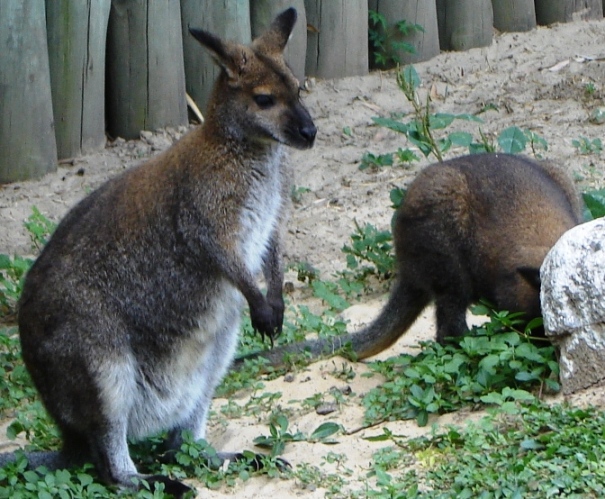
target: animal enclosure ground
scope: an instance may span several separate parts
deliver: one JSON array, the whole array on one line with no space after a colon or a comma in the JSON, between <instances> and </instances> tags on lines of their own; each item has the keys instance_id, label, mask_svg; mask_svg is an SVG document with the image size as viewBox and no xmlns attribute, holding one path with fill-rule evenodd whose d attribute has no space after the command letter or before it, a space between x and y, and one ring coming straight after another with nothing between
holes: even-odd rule
<instances>
[{"instance_id":1,"label":"animal enclosure ground","mask_svg":"<svg viewBox=\"0 0 605 499\"><path fill-rule=\"evenodd\" d=\"M510 125L529 130L545 139L549 150L539 152L545 157L557 160L572 174L580 190L605 187L605 154L595 146L594 139L605 140L605 21L591 21L540 28L527 33L498 34L490 47L459 53L444 53L432 60L415 66L422 80L421 95L431 94L434 112L477 114L484 122L455 121L448 131L468 131L478 140L481 133L491 140ZM295 181L295 197L286 240L286 263L307 262L327 281L347 265L342 249L357 224L371 223L380 229L388 229L392 213L389 193L395 186L404 188L420 169L433 160L423 159L410 165L359 170L360 160L365 153L382 154L411 146L402 135L374 125L371 117L410 113L411 107L397 87L394 71L332 81L310 82L310 92L303 96L319 130L315 147L309 151L291 151L291 160ZM207 438L216 448L229 450L252 449L255 437L268 434L268 415L278 407L287 411L291 429L309 434L323 422L334 421L349 431L362 426L364 410L359 397L381 382L378 376L366 377L368 366L336 358L316 363L289 376L265 382L261 393L239 392L229 400L216 398ZM53 220L59 220L74 203L111 176L169 146L185 130L144 133L141 140L129 142L117 140L100 153L76 159L41 180L2 186L0 193L0 253L25 255L33 253L23 222L31 213L32 205ZM351 435L338 435L336 444L297 442L286 445L284 456L296 467L314 464L326 476L342 477L342 497L364 489L373 453L387 444L361 438L381 434L386 426L393 434L411 436L426 433L427 428L418 428L414 421L389 422ZM325 497L326 489L320 485L305 485L303 481L257 478L212 492L212 497ZM378 286L345 312L351 330L371 320L383 303L385 288ZM428 309L409 332L380 359L410 350L419 340L433 337L432 315ZM323 305L310 296L307 285L298 281L294 271L287 272L288 300L293 305L307 305L318 312ZM321 417L305 401L315 396L331 399L330 390L335 387L345 394L333 413ZM483 413L466 410L430 420L440 425L478 419ZM594 388L576 398L584 403L603 404L605 389ZM220 410L230 402L253 409L229 418ZM454 146L445 156L451 157L468 152ZM263 398L271 402L261 404L262 394L280 394Z\"/></svg>"}]
</instances>

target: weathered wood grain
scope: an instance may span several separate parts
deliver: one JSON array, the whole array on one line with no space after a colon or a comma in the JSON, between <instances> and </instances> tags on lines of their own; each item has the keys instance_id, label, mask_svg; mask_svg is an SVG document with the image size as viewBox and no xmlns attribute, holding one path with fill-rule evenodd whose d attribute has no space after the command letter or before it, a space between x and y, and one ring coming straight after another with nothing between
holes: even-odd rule
<instances>
[{"instance_id":1,"label":"weathered wood grain","mask_svg":"<svg viewBox=\"0 0 605 499\"><path fill-rule=\"evenodd\" d=\"M57 169L57 155L52 111L50 77L48 58L44 0L1 0L0 6L0 183L5 183L38 177Z\"/></svg>"},{"instance_id":2,"label":"weathered wood grain","mask_svg":"<svg viewBox=\"0 0 605 499\"><path fill-rule=\"evenodd\" d=\"M508 32L519 32L528 31L536 27L536 17L534 0L510 0L506 2L499 0L492 0L492 4L494 16L494 27L501 31Z\"/></svg>"},{"instance_id":3,"label":"weathered wood grain","mask_svg":"<svg viewBox=\"0 0 605 499\"><path fill-rule=\"evenodd\" d=\"M105 45L111 0L84 1L80 0L46 0L46 15L48 38L48 47L57 152L60 159L73 157L101 149L105 143Z\"/></svg>"},{"instance_id":4,"label":"weathered wood grain","mask_svg":"<svg viewBox=\"0 0 605 499\"><path fill-rule=\"evenodd\" d=\"M368 5L367 0L305 0L307 21L313 28L308 32L307 43L306 74L326 78L336 78L357 75L364 75L368 73Z\"/></svg>"},{"instance_id":5,"label":"weathered wood grain","mask_svg":"<svg viewBox=\"0 0 605 499\"><path fill-rule=\"evenodd\" d=\"M440 46L442 50L449 50L462 51L477 47L487 46L491 44L493 36L493 12L491 0L437 0L437 6Z\"/></svg>"},{"instance_id":6,"label":"weathered wood grain","mask_svg":"<svg viewBox=\"0 0 605 499\"><path fill-rule=\"evenodd\" d=\"M107 53L107 127L110 135L129 139L138 137L141 130L153 130L169 126L179 126L187 123L187 116L180 8L179 0L112 0L108 30Z\"/></svg>"}]
</instances>

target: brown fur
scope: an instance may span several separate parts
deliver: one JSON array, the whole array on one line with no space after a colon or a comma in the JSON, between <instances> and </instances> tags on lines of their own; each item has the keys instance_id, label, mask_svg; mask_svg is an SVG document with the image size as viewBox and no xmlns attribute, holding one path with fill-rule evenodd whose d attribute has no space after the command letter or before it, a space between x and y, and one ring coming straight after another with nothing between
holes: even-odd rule
<instances>
[{"instance_id":1,"label":"brown fur","mask_svg":"<svg viewBox=\"0 0 605 499\"><path fill-rule=\"evenodd\" d=\"M311 340L278 348L258 354L274 366L283 365L289 355L305 353L313 358L332 353L348 344L359 359L372 356L391 346L411 325L425 307L432 301L436 303L437 340L441 343L466 331L465 313L468 306L481 298L487 299L499 309L524 313L527 320L540 315L539 290L539 269L546 254L563 233L581 221L581 204L573 183L564 172L548 161L539 163L523 157L498 154L485 154L462 157L426 167L410 185L405 198L397 212L393 231L396 256L397 275L389 300L377 318L367 327L357 332L332 339ZM234 368L239 368L244 359L239 359Z\"/></svg>"},{"instance_id":2,"label":"brown fur","mask_svg":"<svg viewBox=\"0 0 605 499\"><path fill-rule=\"evenodd\" d=\"M181 447L183 430L189 430L197 440L204 437L207 414L214 391L231 362L237 344L241 311L247 301L254 328L270 338L280 333L283 319L281 235L291 187L285 161L285 145L305 149L312 146L317 129L300 99L298 82L283 61L282 52L296 19L295 9L289 9L278 16L267 32L248 47L223 41L206 31L190 31L211 52L222 69L211 98L206 122L162 154L109 181L78 204L68 213L28 274L20 302L19 325L24 360L45 405L62 432L62 451L28 454L30 468L43 465L50 469L92 461L105 482L133 488L135 478L165 483L167 491L179 497L190 489L166 476L140 476L128 453L127 437L141 438L163 430L168 431L167 449L173 451ZM262 270L268 289L266 298L255 281ZM239 454L223 452L218 455L225 459L236 459ZM0 455L0 462L14 461L15 455Z\"/></svg>"}]
</instances>

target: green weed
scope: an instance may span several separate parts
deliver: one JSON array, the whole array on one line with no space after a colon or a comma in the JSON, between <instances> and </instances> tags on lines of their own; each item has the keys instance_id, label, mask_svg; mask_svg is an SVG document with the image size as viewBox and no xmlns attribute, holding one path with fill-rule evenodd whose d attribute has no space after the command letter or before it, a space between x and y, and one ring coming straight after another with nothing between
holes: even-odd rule
<instances>
[{"instance_id":1,"label":"green weed","mask_svg":"<svg viewBox=\"0 0 605 499\"><path fill-rule=\"evenodd\" d=\"M416 32L424 32L424 28L420 25L403 20L398 21L392 28L388 27L387 21L384 15L376 11L369 9L369 41L375 62L378 66L387 67L395 66L401 62L397 53L397 51L413 54L416 52L415 47L402 39Z\"/></svg>"},{"instance_id":2,"label":"green weed","mask_svg":"<svg viewBox=\"0 0 605 499\"><path fill-rule=\"evenodd\" d=\"M13 316L16 312L16 306L22 291L26 273L34 262L31 259L18 256L11 257L4 254L0 254L0 318Z\"/></svg>"},{"instance_id":3,"label":"green weed","mask_svg":"<svg viewBox=\"0 0 605 499\"><path fill-rule=\"evenodd\" d=\"M534 400L527 404L518 404L513 411L503 413L497 411L461 429L453 426L442 429L434 429L430 436L412 439L394 435L386 429L384 434L374 438L392 441L395 445L375 454L373 467L376 484L367 497L425 498L499 498L602 497L605 492L605 477L603 433L605 413L594 408L580 409L558 405L548 406ZM395 462L398 456L409 464L404 469L384 466L384 454L391 455L389 462Z\"/></svg>"},{"instance_id":4,"label":"green weed","mask_svg":"<svg viewBox=\"0 0 605 499\"><path fill-rule=\"evenodd\" d=\"M381 278L388 278L392 273L394 266L394 256L392 242L392 233L388 230L381 231L371 224L361 226L355 221L355 232L350 236L352 244L343 246L342 251L346 256L347 268L356 272L357 278L362 278L369 274L374 274ZM371 265L364 265L368 263Z\"/></svg>"},{"instance_id":5,"label":"green weed","mask_svg":"<svg viewBox=\"0 0 605 499\"><path fill-rule=\"evenodd\" d=\"M584 219L591 220L605 216L605 189L600 190L596 190L585 192L582 195L585 207Z\"/></svg>"},{"instance_id":6,"label":"green weed","mask_svg":"<svg viewBox=\"0 0 605 499\"><path fill-rule=\"evenodd\" d=\"M303 199L304 194L311 192L311 189L301 186L297 186L293 185L291 189L291 199L294 204L301 204Z\"/></svg>"},{"instance_id":7,"label":"green weed","mask_svg":"<svg viewBox=\"0 0 605 499\"><path fill-rule=\"evenodd\" d=\"M407 116L374 117L373 121L377 124L402 134L427 158L432 155L437 161L441 162L445 153L453 146L467 148L470 154L499 151L515 154L523 151L529 146L536 157L548 148L547 142L532 130L523 130L514 126L504 130L497 136L497 147L479 128L479 141L469 132L456 131L445 134L441 131L449 128L455 120L459 120L484 123L477 115L465 113L461 114L435 113L431 112L431 100L429 94L423 104L420 99L417 90L422 82L414 67L409 65L397 74L397 82L406 99L413 106L413 111L407 122L402 119ZM393 165L393 156L397 157L397 153L405 152L405 161L415 161L413 150L400 150L396 153L384 154L377 157L367 152L362 159L360 169Z\"/></svg>"},{"instance_id":8,"label":"green weed","mask_svg":"<svg viewBox=\"0 0 605 499\"><path fill-rule=\"evenodd\" d=\"M28 218L24 225L28 232L34 249L41 250L48 241L50 237L58 225L54 222L53 222L40 212L36 206L32 206L32 213Z\"/></svg>"},{"instance_id":9,"label":"green weed","mask_svg":"<svg viewBox=\"0 0 605 499\"><path fill-rule=\"evenodd\" d=\"M292 433L288 430L289 426L289 420L282 414L278 414L272 420L269 425L270 435L264 436L260 436L254 439L254 444L259 447L270 450L270 457L276 457L282 454L287 443L303 441L312 442L319 442L327 444L337 443L332 436L342 430L341 426L333 422L327 422L322 424L313 431L310 435L306 435L301 432Z\"/></svg>"},{"instance_id":10,"label":"green weed","mask_svg":"<svg viewBox=\"0 0 605 499\"><path fill-rule=\"evenodd\" d=\"M0 414L4 414L8 410L20 406L25 402L32 400L36 397L36 392L34 388L30 377L21 359L20 345L16 327L5 327L0 329Z\"/></svg>"},{"instance_id":11,"label":"green weed","mask_svg":"<svg viewBox=\"0 0 605 499\"><path fill-rule=\"evenodd\" d=\"M452 345L442 346L432 341L421 343L419 355L404 355L371 364L373 370L386 378L386 382L368 393L363 402L366 409L366 419L368 423L398 419L416 419L420 426L427 425L429 415L455 411L465 406L481 403L490 404L501 398L513 401L523 399L530 394L524 390L558 391L558 367L553 346L536 346L530 335L531 330L539 325L540 321L531 321L525 330L518 330L519 318L514 314L490 311L484 307L479 307L482 313L489 312L491 321L482 326L473 328L472 334L464 337Z\"/></svg>"},{"instance_id":12,"label":"green weed","mask_svg":"<svg viewBox=\"0 0 605 499\"><path fill-rule=\"evenodd\" d=\"M4 317L12 317L16 311L16 305L21 294L25 277L25 275L33 263L32 259L19 256L11 256L4 254L0 254L0 319ZM24 224L30 236L34 249L41 250L56 227L56 224L43 215L35 206L32 206L32 213Z\"/></svg>"},{"instance_id":13,"label":"green weed","mask_svg":"<svg viewBox=\"0 0 605 499\"><path fill-rule=\"evenodd\" d=\"M602 142L600 138L591 139L581 136L580 138L572 140L572 145L578 150L579 154L583 155L600 154L603 150L603 146Z\"/></svg>"}]
</instances>

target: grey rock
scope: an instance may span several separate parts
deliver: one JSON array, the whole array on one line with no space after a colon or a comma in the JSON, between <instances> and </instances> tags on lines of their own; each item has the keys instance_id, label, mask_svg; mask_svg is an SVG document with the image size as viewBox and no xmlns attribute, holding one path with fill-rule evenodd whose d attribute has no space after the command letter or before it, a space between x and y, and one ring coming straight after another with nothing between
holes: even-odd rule
<instances>
[{"instance_id":1,"label":"grey rock","mask_svg":"<svg viewBox=\"0 0 605 499\"><path fill-rule=\"evenodd\" d=\"M570 394L605 381L605 219L598 219L575 227L564 234L547 255L541 268L541 304L546 335L560 348L560 375L563 393Z\"/></svg>"}]
</instances>

